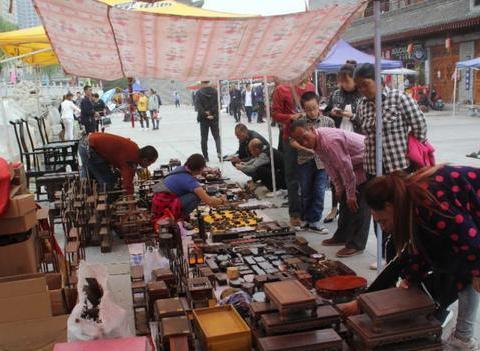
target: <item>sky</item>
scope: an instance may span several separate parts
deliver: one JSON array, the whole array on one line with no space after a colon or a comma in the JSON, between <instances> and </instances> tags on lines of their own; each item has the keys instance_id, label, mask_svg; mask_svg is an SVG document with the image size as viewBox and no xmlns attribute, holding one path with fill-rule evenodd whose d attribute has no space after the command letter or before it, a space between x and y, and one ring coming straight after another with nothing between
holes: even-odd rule
<instances>
[{"instance_id":1,"label":"sky","mask_svg":"<svg viewBox=\"0 0 480 351\"><path fill-rule=\"evenodd\" d=\"M306 11L305 10L305 0L205 0L203 8L205 9L228 12L235 13L259 15L272 15Z\"/></svg>"}]
</instances>

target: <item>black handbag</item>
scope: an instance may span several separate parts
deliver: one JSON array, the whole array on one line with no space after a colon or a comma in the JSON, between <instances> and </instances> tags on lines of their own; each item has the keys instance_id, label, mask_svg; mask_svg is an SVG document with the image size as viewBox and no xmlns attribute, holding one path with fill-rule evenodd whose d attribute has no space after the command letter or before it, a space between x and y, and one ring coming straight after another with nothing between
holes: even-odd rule
<instances>
[{"instance_id":1,"label":"black handbag","mask_svg":"<svg viewBox=\"0 0 480 351\"><path fill-rule=\"evenodd\" d=\"M104 125L111 125L112 121L111 123L111 118L109 117L102 117L101 120L101 124Z\"/></svg>"}]
</instances>

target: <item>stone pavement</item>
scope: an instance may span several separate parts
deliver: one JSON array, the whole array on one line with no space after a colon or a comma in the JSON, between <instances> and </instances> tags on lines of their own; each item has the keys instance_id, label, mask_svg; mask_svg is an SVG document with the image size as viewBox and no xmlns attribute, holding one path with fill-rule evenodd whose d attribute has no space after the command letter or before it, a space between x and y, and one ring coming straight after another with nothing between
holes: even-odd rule
<instances>
[{"instance_id":1,"label":"stone pavement","mask_svg":"<svg viewBox=\"0 0 480 351\"><path fill-rule=\"evenodd\" d=\"M183 106L178 109L172 106L162 106L160 112L161 119L159 130L141 130L137 121L133 130L130 123L114 119L107 132L129 137L141 146L152 145L156 147L159 153L159 159L154 166L166 163L172 158L178 158L183 162L190 155L194 153L200 153L200 128L196 121L196 114L191 106ZM449 112L437 112L427 114L429 140L436 148L437 161L476 166L480 166L480 160L466 158L465 154L480 150L480 118L475 118L457 115L454 119ZM91 262L101 262L107 264L112 275L111 279L114 295L119 303L129 310L132 303L130 295L129 280L129 258L127 248L117 241L111 254L101 254L98 248L87 248L87 260ZM375 261L376 253L376 240L372 230L365 252L361 255L342 260L359 274L372 281L377 273L368 269L369 264ZM234 135L235 120L224 112L221 117L222 151L224 155L234 153L238 147L238 142ZM247 178L226 162L222 166L216 159L215 145L210 135L209 147L211 166L217 166L222 168L225 175L235 181L245 182ZM332 258L338 248L321 247L321 241L330 236L304 232L299 234L308 239L312 247ZM288 212L286 208L279 208L265 211L273 219L288 220ZM268 128L267 123L259 124L255 123L247 124L244 115L241 120L251 128L268 138ZM324 215L330 210L331 196L327 191ZM278 146L278 128L272 128L274 146ZM336 227L336 223L326 225L332 234ZM480 330L478 322L476 331Z\"/></svg>"}]
</instances>

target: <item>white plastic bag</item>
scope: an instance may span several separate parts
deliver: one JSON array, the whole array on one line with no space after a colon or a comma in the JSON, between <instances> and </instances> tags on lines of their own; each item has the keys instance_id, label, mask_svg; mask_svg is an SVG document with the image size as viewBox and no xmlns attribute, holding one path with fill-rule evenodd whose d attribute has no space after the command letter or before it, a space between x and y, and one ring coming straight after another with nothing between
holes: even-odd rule
<instances>
[{"instance_id":1,"label":"white plastic bag","mask_svg":"<svg viewBox=\"0 0 480 351\"><path fill-rule=\"evenodd\" d=\"M350 119L345 117L343 117L341 122L340 129L345 130L351 132L354 130L353 125ZM352 112L352 110L351 105L346 105L343 109L347 112Z\"/></svg>"},{"instance_id":2,"label":"white plastic bag","mask_svg":"<svg viewBox=\"0 0 480 351\"><path fill-rule=\"evenodd\" d=\"M143 264L144 268L144 277L145 283L151 282L151 274L153 270L161 268L169 268L169 261L166 257L161 256L157 249L152 247L147 247L144 254Z\"/></svg>"},{"instance_id":3,"label":"white plastic bag","mask_svg":"<svg viewBox=\"0 0 480 351\"><path fill-rule=\"evenodd\" d=\"M353 125L349 118L342 117L342 120L340 125L340 129L351 132L353 131Z\"/></svg>"},{"instance_id":4,"label":"white plastic bag","mask_svg":"<svg viewBox=\"0 0 480 351\"><path fill-rule=\"evenodd\" d=\"M134 336L129 327L128 319L126 311L115 303L112 298L108 285L108 274L105 266L98 264L89 264L84 261L81 261L78 272L78 282L77 286L78 294L78 302L72 311L67 321L68 341L82 341L100 339L108 339ZM98 321L82 318L82 313L85 305L89 303L83 288L87 283L85 278L95 278L104 291L100 302L98 306L99 312Z\"/></svg>"}]
</instances>

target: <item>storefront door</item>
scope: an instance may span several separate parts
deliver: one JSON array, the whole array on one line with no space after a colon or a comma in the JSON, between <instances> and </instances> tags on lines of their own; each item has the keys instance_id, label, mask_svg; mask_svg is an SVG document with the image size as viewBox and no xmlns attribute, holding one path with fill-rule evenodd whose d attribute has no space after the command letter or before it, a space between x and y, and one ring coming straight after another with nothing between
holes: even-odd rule
<instances>
[{"instance_id":1,"label":"storefront door","mask_svg":"<svg viewBox=\"0 0 480 351\"><path fill-rule=\"evenodd\" d=\"M448 52L444 45L432 47L430 51L431 57L431 78L432 86L445 102L452 102L453 98L453 91L454 85L453 76L456 62L459 60L459 44L452 44L451 48Z\"/></svg>"}]
</instances>

